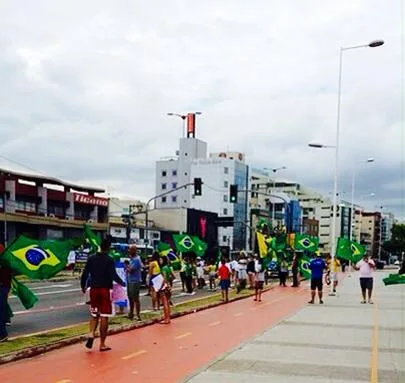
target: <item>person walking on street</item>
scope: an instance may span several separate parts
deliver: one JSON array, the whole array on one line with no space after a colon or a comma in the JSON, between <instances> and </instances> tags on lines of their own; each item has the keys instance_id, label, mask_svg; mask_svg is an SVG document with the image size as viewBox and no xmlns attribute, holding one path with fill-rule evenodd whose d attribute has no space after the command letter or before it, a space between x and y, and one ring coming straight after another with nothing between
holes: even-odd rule
<instances>
[{"instance_id":1,"label":"person walking on street","mask_svg":"<svg viewBox=\"0 0 405 383\"><path fill-rule=\"evenodd\" d=\"M255 261L253 257L249 257L249 259L247 263L247 270L249 281L249 287L250 289L254 289L255 285Z\"/></svg>"},{"instance_id":2,"label":"person walking on street","mask_svg":"<svg viewBox=\"0 0 405 383\"><path fill-rule=\"evenodd\" d=\"M221 265L218 270L218 275L220 279L220 283L222 298L222 299L226 304L229 300L229 298L228 293L229 295L230 281L231 273L229 268L226 264L226 262L224 258L221 261Z\"/></svg>"},{"instance_id":3,"label":"person walking on street","mask_svg":"<svg viewBox=\"0 0 405 383\"><path fill-rule=\"evenodd\" d=\"M265 274L265 270L264 268L262 259L259 259L255 267L255 296L254 301L256 301L261 302L261 298L264 285Z\"/></svg>"},{"instance_id":4,"label":"person walking on street","mask_svg":"<svg viewBox=\"0 0 405 383\"><path fill-rule=\"evenodd\" d=\"M322 299L323 293L322 291L323 287L323 273L326 268L326 264L318 253L315 258L312 259L309 265L309 269L311 270L311 300L307 303L314 304L316 290L318 290L319 303L322 304L324 303Z\"/></svg>"},{"instance_id":5,"label":"person walking on street","mask_svg":"<svg viewBox=\"0 0 405 383\"><path fill-rule=\"evenodd\" d=\"M8 341L8 335L6 327L9 320L8 298L9 292L11 288L12 272L8 267L4 266L0 266L0 342Z\"/></svg>"},{"instance_id":6,"label":"person walking on street","mask_svg":"<svg viewBox=\"0 0 405 383\"><path fill-rule=\"evenodd\" d=\"M286 282L288 274L288 263L286 260L284 255L282 255L281 258L280 263L279 278L280 282L279 285L282 286L286 287Z\"/></svg>"},{"instance_id":7,"label":"person walking on street","mask_svg":"<svg viewBox=\"0 0 405 383\"><path fill-rule=\"evenodd\" d=\"M184 275L185 279L186 291L188 295L194 295L193 288L193 269L189 259L185 257L184 261L185 265L184 266Z\"/></svg>"},{"instance_id":8,"label":"person walking on street","mask_svg":"<svg viewBox=\"0 0 405 383\"><path fill-rule=\"evenodd\" d=\"M136 311L137 320L141 321L140 312L141 308L140 301L140 291L142 280L142 273L143 265L140 257L137 253L137 249L136 246L130 246L128 252L130 259L129 263L126 269L127 273L127 293L130 307L129 310L128 318L132 320L134 317L134 308Z\"/></svg>"},{"instance_id":9,"label":"person walking on street","mask_svg":"<svg viewBox=\"0 0 405 383\"><path fill-rule=\"evenodd\" d=\"M163 256L165 257L161 257L161 272L164 280L163 284L161 288L158 292L159 298L162 303L163 307L163 319L161 324L168 324L171 322L170 305L172 304L171 299L171 295L172 297L171 291L170 282L174 277L173 271L169 265L169 262L167 256Z\"/></svg>"},{"instance_id":10,"label":"person walking on street","mask_svg":"<svg viewBox=\"0 0 405 383\"><path fill-rule=\"evenodd\" d=\"M336 290L338 283L338 273L341 267L341 263L337 257L334 257L333 261L330 259L328 263L328 267L330 274L329 273L330 280L332 284L332 294L334 295L336 294Z\"/></svg>"},{"instance_id":11,"label":"person walking on street","mask_svg":"<svg viewBox=\"0 0 405 383\"><path fill-rule=\"evenodd\" d=\"M90 323L90 330L86 344L87 349L92 349L96 330L100 321L100 345L99 350L102 352L112 350L105 344L108 331L108 318L113 315L113 308L111 298L111 291L113 287L113 280L125 288L125 283L117 274L113 260L108 254L111 242L109 239L104 239L100 244L101 251L98 253L89 257L81 277L81 290L86 294L86 284L90 275L90 312L91 316Z\"/></svg>"},{"instance_id":12,"label":"person walking on street","mask_svg":"<svg viewBox=\"0 0 405 383\"><path fill-rule=\"evenodd\" d=\"M368 303L373 304L372 298L373 282L373 273L376 266L374 261L366 254L355 266L354 264L354 269L359 270L360 283L363 300L361 301L362 305L366 303L366 296L368 291Z\"/></svg>"},{"instance_id":13,"label":"person walking on street","mask_svg":"<svg viewBox=\"0 0 405 383\"><path fill-rule=\"evenodd\" d=\"M299 287L299 280L298 276L299 270L299 265L298 254L296 253L295 252L293 257L292 264L292 270L293 282L292 287Z\"/></svg>"}]
</instances>

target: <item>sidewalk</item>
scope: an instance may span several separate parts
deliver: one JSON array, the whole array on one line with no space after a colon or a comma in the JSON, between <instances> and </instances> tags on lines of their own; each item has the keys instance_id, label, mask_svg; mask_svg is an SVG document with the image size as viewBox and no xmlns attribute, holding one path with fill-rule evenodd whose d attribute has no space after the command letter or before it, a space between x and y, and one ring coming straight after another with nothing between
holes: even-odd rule
<instances>
[{"instance_id":1,"label":"sidewalk","mask_svg":"<svg viewBox=\"0 0 405 383\"><path fill-rule=\"evenodd\" d=\"M216 382L239 383L243 382L266 383L274 381L286 383L295 382L379 382L395 383L405 382L405 285L383 286L382 279L388 272L377 272L375 276L375 305L360 305L360 292L357 274L347 277L339 287L337 297L324 297L325 305L307 306L297 313L227 354L186 381L190 383Z\"/></svg>"}]
</instances>

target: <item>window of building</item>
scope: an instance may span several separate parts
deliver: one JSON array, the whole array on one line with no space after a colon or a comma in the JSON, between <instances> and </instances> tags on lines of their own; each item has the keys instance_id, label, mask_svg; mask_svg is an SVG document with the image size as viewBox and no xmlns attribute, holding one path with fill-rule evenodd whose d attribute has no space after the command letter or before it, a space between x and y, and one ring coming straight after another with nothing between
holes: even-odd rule
<instances>
[{"instance_id":1,"label":"window of building","mask_svg":"<svg viewBox=\"0 0 405 383\"><path fill-rule=\"evenodd\" d=\"M189 174L186 172L183 174L186 176Z\"/></svg>"},{"instance_id":2,"label":"window of building","mask_svg":"<svg viewBox=\"0 0 405 383\"><path fill-rule=\"evenodd\" d=\"M172 196L171 199L173 203L176 203L177 201L177 196Z\"/></svg>"},{"instance_id":3,"label":"window of building","mask_svg":"<svg viewBox=\"0 0 405 383\"><path fill-rule=\"evenodd\" d=\"M228 167L224 167L224 172L225 174L229 174L229 168Z\"/></svg>"},{"instance_id":4,"label":"window of building","mask_svg":"<svg viewBox=\"0 0 405 383\"><path fill-rule=\"evenodd\" d=\"M177 176L177 170L172 170L172 176Z\"/></svg>"},{"instance_id":5,"label":"window of building","mask_svg":"<svg viewBox=\"0 0 405 383\"><path fill-rule=\"evenodd\" d=\"M228 188L229 186L229 182L228 181L224 181L224 188Z\"/></svg>"},{"instance_id":6,"label":"window of building","mask_svg":"<svg viewBox=\"0 0 405 383\"><path fill-rule=\"evenodd\" d=\"M185 156L188 156L188 153L186 151Z\"/></svg>"},{"instance_id":7,"label":"window of building","mask_svg":"<svg viewBox=\"0 0 405 383\"><path fill-rule=\"evenodd\" d=\"M166 183L162 183L161 185L161 189L164 190L168 189L167 188L167 184Z\"/></svg>"},{"instance_id":8,"label":"window of building","mask_svg":"<svg viewBox=\"0 0 405 383\"><path fill-rule=\"evenodd\" d=\"M225 234L222 238L222 242L226 243L225 242L227 241L227 237Z\"/></svg>"},{"instance_id":9,"label":"window of building","mask_svg":"<svg viewBox=\"0 0 405 383\"><path fill-rule=\"evenodd\" d=\"M167 171L166 170L162 170L161 175L162 177L166 177L167 175Z\"/></svg>"},{"instance_id":10,"label":"window of building","mask_svg":"<svg viewBox=\"0 0 405 383\"><path fill-rule=\"evenodd\" d=\"M228 195L223 195L223 200L224 202L228 202Z\"/></svg>"},{"instance_id":11,"label":"window of building","mask_svg":"<svg viewBox=\"0 0 405 383\"><path fill-rule=\"evenodd\" d=\"M172 188L175 189L177 188L177 182L173 182L172 184Z\"/></svg>"},{"instance_id":12,"label":"window of building","mask_svg":"<svg viewBox=\"0 0 405 383\"><path fill-rule=\"evenodd\" d=\"M225 208L223 209L223 213L225 216L228 215L228 210L229 209Z\"/></svg>"},{"instance_id":13,"label":"window of building","mask_svg":"<svg viewBox=\"0 0 405 383\"><path fill-rule=\"evenodd\" d=\"M161 203L166 203L167 201L167 197L165 196L163 196L161 201L163 202Z\"/></svg>"}]
</instances>

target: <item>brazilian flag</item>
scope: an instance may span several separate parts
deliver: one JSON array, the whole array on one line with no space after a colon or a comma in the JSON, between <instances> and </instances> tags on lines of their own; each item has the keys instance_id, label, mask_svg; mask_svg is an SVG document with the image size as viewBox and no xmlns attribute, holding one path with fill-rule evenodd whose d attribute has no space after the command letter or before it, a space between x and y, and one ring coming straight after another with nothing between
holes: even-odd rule
<instances>
[{"instance_id":1,"label":"brazilian flag","mask_svg":"<svg viewBox=\"0 0 405 383\"><path fill-rule=\"evenodd\" d=\"M308 279L310 279L312 274L310 269L309 267L311 260L310 258L304 255L305 256L299 257L298 261L299 265L299 270L303 278Z\"/></svg>"},{"instance_id":2,"label":"brazilian flag","mask_svg":"<svg viewBox=\"0 0 405 383\"><path fill-rule=\"evenodd\" d=\"M175 245L178 252L193 252L195 247L195 244L191 236L190 236L186 234L175 234L177 235L173 235L173 240Z\"/></svg>"},{"instance_id":3,"label":"brazilian flag","mask_svg":"<svg viewBox=\"0 0 405 383\"><path fill-rule=\"evenodd\" d=\"M9 246L5 250L0 257L0 263L14 271L15 274L21 274L33 279L40 279L38 280L48 279L54 276L66 266L69 253L77 246L77 241L73 240L60 241L54 240L47 240L41 241L29 238L21 235Z\"/></svg>"},{"instance_id":4,"label":"brazilian flag","mask_svg":"<svg viewBox=\"0 0 405 383\"><path fill-rule=\"evenodd\" d=\"M318 249L319 243L319 238L304 234L296 234L295 237L295 249L298 250L307 251L312 253L316 251Z\"/></svg>"},{"instance_id":5,"label":"brazilian flag","mask_svg":"<svg viewBox=\"0 0 405 383\"><path fill-rule=\"evenodd\" d=\"M90 246L90 255L95 254L100 251L101 240L100 236L99 236L92 231L89 225L85 224L84 227L84 232L85 240Z\"/></svg>"}]
</instances>

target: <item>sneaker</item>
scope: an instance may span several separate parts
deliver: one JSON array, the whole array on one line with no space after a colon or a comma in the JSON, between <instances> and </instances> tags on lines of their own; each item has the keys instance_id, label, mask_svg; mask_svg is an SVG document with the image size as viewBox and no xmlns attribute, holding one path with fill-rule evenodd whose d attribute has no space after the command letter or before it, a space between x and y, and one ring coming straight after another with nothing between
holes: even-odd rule
<instances>
[{"instance_id":1,"label":"sneaker","mask_svg":"<svg viewBox=\"0 0 405 383\"><path fill-rule=\"evenodd\" d=\"M373 304L373 301L371 300L368 301L369 304Z\"/></svg>"},{"instance_id":2,"label":"sneaker","mask_svg":"<svg viewBox=\"0 0 405 383\"><path fill-rule=\"evenodd\" d=\"M314 304L314 300L313 302L312 300L307 303L309 304Z\"/></svg>"},{"instance_id":3,"label":"sneaker","mask_svg":"<svg viewBox=\"0 0 405 383\"><path fill-rule=\"evenodd\" d=\"M324 304L324 301L322 300L321 299L319 303L321 304Z\"/></svg>"},{"instance_id":4,"label":"sneaker","mask_svg":"<svg viewBox=\"0 0 405 383\"><path fill-rule=\"evenodd\" d=\"M366 301L364 300L360 302L362 303L360 304L366 304Z\"/></svg>"}]
</instances>

